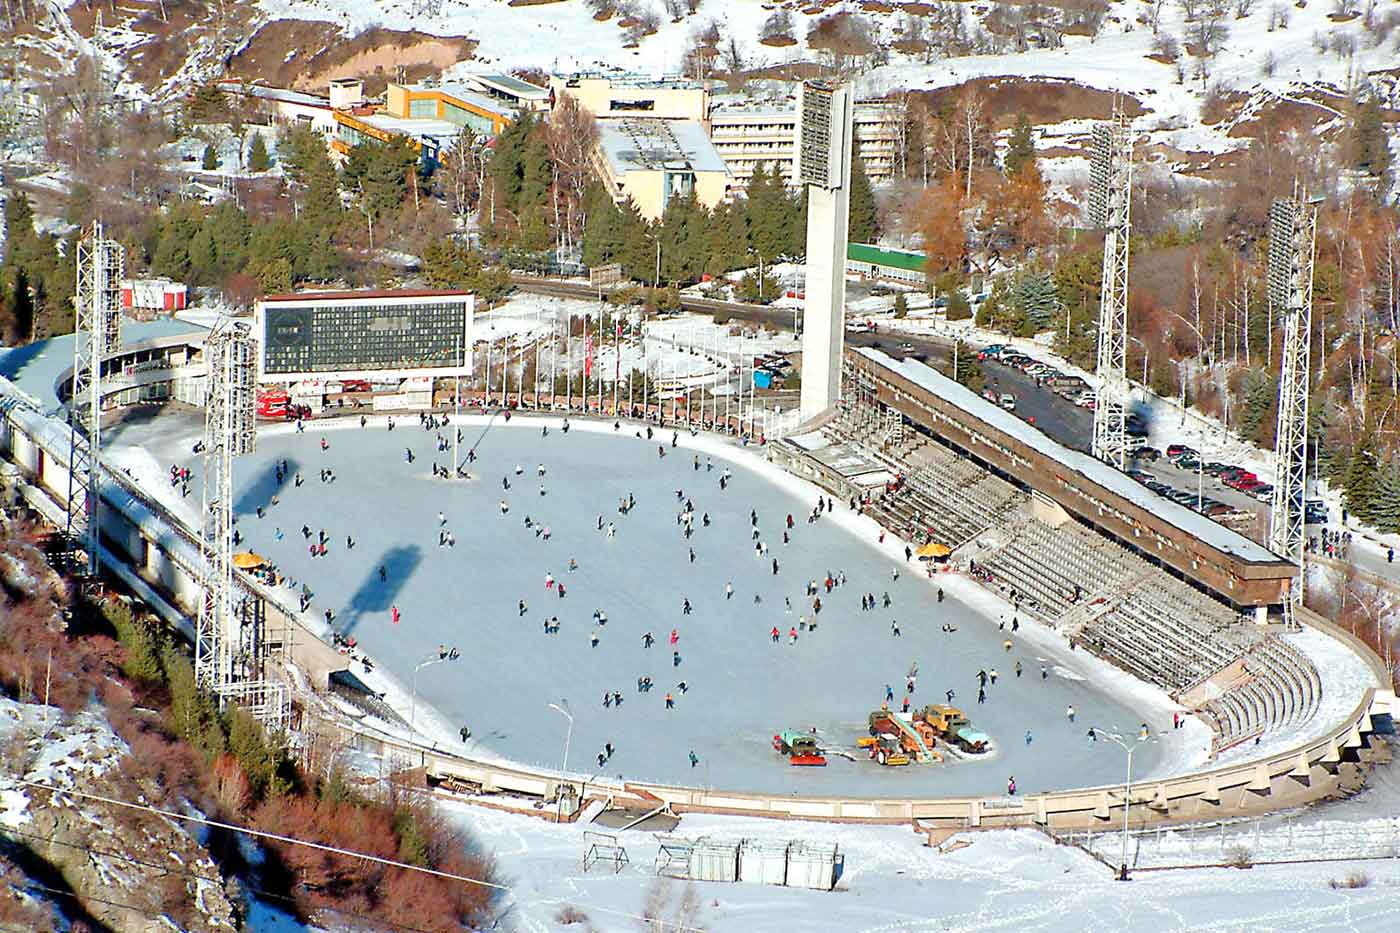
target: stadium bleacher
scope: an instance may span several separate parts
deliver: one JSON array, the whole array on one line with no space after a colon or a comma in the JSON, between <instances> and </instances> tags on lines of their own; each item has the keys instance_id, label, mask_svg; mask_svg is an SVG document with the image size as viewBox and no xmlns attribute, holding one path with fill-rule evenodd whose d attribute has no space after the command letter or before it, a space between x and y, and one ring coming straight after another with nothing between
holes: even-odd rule
<instances>
[{"instance_id":1,"label":"stadium bleacher","mask_svg":"<svg viewBox=\"0 0 1400 933\"><path fill-rule=\"evenodd\" d=\"M1194 588L1138 554L1070 519L1056 527L1029 516L1031 494L942 444L914 432L894 429L888 420L860 414L853 404L826 428L833 438L865 447L900 478L866 505L866 512L891 531L916 545L935 540L957 550L995 527L1009 530L1006 540L977 560L978 577L1018 606L1018 611L1060 629L1073 642L1177 698L1208 696L1196 709L1217 732L1216 748L1223 749L1307 719L1319 707L1320 679L1313 661L1278 635L1245 622L1235 610Z\"/></svg>"}]
</instances>

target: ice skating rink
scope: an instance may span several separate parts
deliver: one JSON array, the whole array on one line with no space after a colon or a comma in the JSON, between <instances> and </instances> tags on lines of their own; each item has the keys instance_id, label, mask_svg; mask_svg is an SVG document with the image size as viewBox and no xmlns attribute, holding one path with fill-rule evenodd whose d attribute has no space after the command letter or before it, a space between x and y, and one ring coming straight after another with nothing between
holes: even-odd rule
<instances>
[{"instance_id":1,"label":"ice skating rink","mask_svg":"<svg viewBox=\"0 0 1400 933\"><path fill-rule=\"evenodd\" d=\"M1121 781L1124 759L1116 745L1086 739L1089 725L1133 731L1149 716L1084 677L1093 659L1029 644L1029 630L999 632L996 605L963 580L941 605L916 561L906 564L850 530L847 507L808 523L817 492L716 438L682 436L674 449L669 428L649 442L634 436L636 425L577 425L566 436L557 419L465 420L463 449L477 445L470 482L434 480L430 464L451 462L414 415L404 415L390 432L383 416L330 429L312 421L303 435L281 426L261 433L256 453L236 462L236 502L243 549L254 549L315 593L310 614L333 610L338 629L409 686L416 666L446 645L460 650L461 660L423 667L416 676L420 715L429 705L454 727L434 737L452 745L457 724L468 724L475 736L466 746L536 765L560 767L567 722L547 704L566 702L574 717L569 770L753 792L867 796L1001 794L1013 774L1021 794ZM815 727L823 745L851 751L890 686L898 709L912 665L919 670L913 705L944 701L946 689L997 747L983 758L884 769L863 757L830 756L826 768L792 768L770 746L774 732ZM199 466L189 449L198 427L187 418L131 427L122 443L142 442L156 462ZM788 630L814 615L806 586L817 580L822 605L817 628L789 644ZM1135 772L1147 775L1162 761L1164 750L1150 743L1135 756ZM312 559L300 529L328 534L328 555ZM1001 676L979 706L977 671L994 667ZM695 505L694 535L687 541L677 518L687 498ZM860 597L889 591L893 606L863 612ZM750 509L769 554L755 556ZM440 511L456 544L440 547ZM821 583L829 572L847 578L829 594ZM568 588L566 598L545 586L549 573ZM596 756L610 741L616 752L599 770ZM621 692L622 705L603 707L603 692ZM524 524L526 516L551 532L548 540ZM599 516L617 527L613 538L597 529ZM637 505L622 516L617 503L631 494ZM544 634L544 620L558 616L558 634ZM274 476L280 459L290 468L281 485ZM795 519L789 543L782 542L787 514ZM641 676L656 684L648 694L636 689ZM678 666L667 642L677 629ZM733 470L726 491L719 488L724 469ZM594 609L606 613L606 625L593 624ZM334 470L334 483L320 481L322 469Z\"/></svg>"}]
</instances>

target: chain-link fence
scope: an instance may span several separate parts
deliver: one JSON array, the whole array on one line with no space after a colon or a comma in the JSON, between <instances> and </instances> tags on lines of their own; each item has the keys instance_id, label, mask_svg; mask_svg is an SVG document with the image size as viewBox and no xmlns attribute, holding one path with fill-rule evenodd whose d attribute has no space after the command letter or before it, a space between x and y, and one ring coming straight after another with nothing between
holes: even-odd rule
<instances>
[{"instance_id":1,"label":"chain-link fence","mask_svg":"<svg viewBox=\"0 0 1400 933\"><path fill-rule=\"evenodd\" d=\"M1127 859L1130 870L1181 868L1206 865L1247 865L1290 862L1371 859L1400 859L1400 816L1357 821L1318 820L1315 815L1301 814L1213 822L1179 827L1130 830L1128 834ZM1123 832L1106 827L1100 831L1055 832L1055 837L1062 843L1077 846L1107 864L1117 866L1122 858Z\"/></svg>"}]
</instances>

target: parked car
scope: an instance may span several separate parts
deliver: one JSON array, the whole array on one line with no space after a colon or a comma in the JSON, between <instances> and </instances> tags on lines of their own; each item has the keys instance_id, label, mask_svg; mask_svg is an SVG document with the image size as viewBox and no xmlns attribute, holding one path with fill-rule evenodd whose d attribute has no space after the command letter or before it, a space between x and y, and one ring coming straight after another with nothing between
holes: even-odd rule
<instances>
[{"instance_id":1,"label":"parked car","mask_svg":"<svg viewBox=\"0 0 1400 933\"><path fill-rule=\"evenodd\" d=\"M1134 458L1145 460L1149 462L1155 462L1161 458L1161 452L1154 447L1146 446L1137 447L1133 452Z\"/></svg>"},{"instance_id":2,"label":"parked car","mask_svg":"<svg viewBox=\"0 0 1400 933\"><path fill-rule=\"evenodd\" d=\"M999 405L1004 409L1010 411L1015 411L1016 407L1016 400L1015 396L1009 393L1002 393L998 401Z\"/></svg>"},{"instance_id":3,"label":"parked car","mask_svg":"<svg viewBox=\"0 0 1400 933\"><path fill-rule=\"evenodd\" d=\"M1168 458L1175 458L1183 454L1195 454L1198 452L1186 445L1177 443L1168 445L1166 449L1166 454Z\"/></svg>"},{"instance_id":4,"label":"parked car","mask_svg":"<svg viewBox=\"0 0 1400 933\"><path fill-rule=\"evenodd\" d=\"M1223 481L1225 485L1243 492L1263 484L1260 483L1255 475L1246 471L1242 471L1225 478Z\"/></svg>"},{"instance_id":5,"label":"parked car","mask_svg":"<svg viewBox=\"0 0 1400 933\"><path fill-rule=\"evenodd\" d=\"M1172 461L1177 468L1188 471L1195 472L1200 468L1200 461L1193 455L1183 455Z\"/></svg>"},{"instance_id":6,"label":"parked car","mask_svg":"<svg viewBox=\"0 0 1400 933\"><path fill-rule=\"evenodd\" d=\"M915 349L914 345L910 342L906 342L899 343L899 350L906 352L911 352Z\"/></svg>"},{"instance_id":7,"label":"parked car","mask_svg":"<svg viewBox=\"0 0 1400 933\"><path fill-rule=\"evenodd\" d=\"M1262 502L1267 502L1271 499L1274 488L1271 484L1260 484L1254 487L1250 494Z\"/></svg>"},{"instance_id":8,"label":"parked car","mask_svg":"<svg viewBox=\"0 0 1400 933\"><path fill-rule=\"evenodd\" d=\"M1219 462L1206 462L1203 466L1202 470L1207 474L1213 476L1218 477L1226 470L1231 469L1230 465Z\"/></svg>"}]
</instances>

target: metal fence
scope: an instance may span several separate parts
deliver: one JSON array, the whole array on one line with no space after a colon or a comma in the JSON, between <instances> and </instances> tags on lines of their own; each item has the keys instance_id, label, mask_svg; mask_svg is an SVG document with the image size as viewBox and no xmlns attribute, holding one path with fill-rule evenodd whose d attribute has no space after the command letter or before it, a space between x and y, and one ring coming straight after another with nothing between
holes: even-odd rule
<instances>
[{"instance_id":1,"label":"metal fence","mask_svg":"<svg viewBox=\"0 0 1400 933\"><path fill-rule=\"evenodd\" d=\"M1128 868L1135 870L1184 868L1208 865L1230 865L1374 859L1400 859L1400 817L1378 818L1359 821L1319 820L1316 814L1301 813L1128 831ZM1053 836L1062 843L1076 846L1112 867L1120 864L1124 833L1106 827L1100 831L1056 831Z\"/></svg>"}]
</instances>

